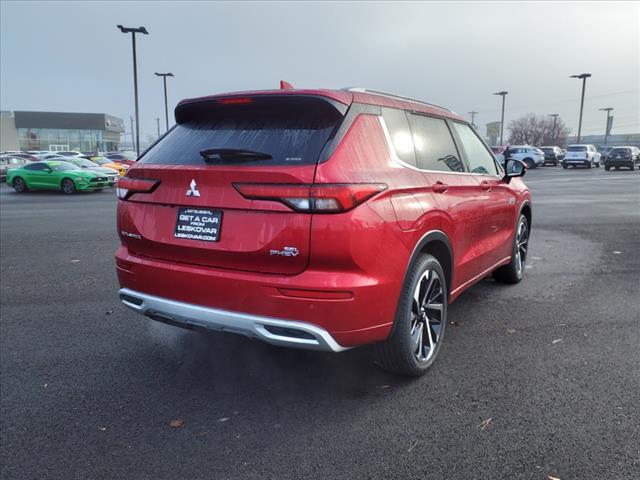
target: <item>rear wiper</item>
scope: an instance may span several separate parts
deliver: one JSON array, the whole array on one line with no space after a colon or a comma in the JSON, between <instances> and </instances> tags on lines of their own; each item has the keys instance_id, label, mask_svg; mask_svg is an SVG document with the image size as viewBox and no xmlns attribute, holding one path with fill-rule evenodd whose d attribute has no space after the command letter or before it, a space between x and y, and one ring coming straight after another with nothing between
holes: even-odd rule
<instances>
[{"instance_id":1,"label":"rear wiper","mask_svg":"<svg viewBox=\"0 0 640 480\"><path fill-rule=\"evenodd\" d=\"M213 148L211 149L204 149L199 152L205 162L215 162L220 161L222 162L232 160L245 160L249 161L256 160L268 160L273 159L271 155L267 153L242 149L226 148Z\"/></svg>"}]
</instances>

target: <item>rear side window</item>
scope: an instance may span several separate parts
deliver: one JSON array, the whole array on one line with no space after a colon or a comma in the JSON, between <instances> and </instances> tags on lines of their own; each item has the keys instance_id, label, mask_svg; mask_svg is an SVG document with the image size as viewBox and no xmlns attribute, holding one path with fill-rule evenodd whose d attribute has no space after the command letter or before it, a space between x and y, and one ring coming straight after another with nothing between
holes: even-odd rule
<instances>
[{"instance_id":1,"label":"rear side window","mask_svg":"<svg viewBox=\"0 0 640 480\"><path fill-rule=\"evenodd\" d=\"M25 170L37 171L41 171L46 169L48 167L44 164L40 163L34 163L24 166Z\"/></svg>"},{"instance_id":2,"label":"rear side window","mask_svg":"<svg viewBox=\"0 0 640 480\"><path fill-rule=\"evenodd\" d=\"M410 114L409 116L415 149L418 167L424 170L428 170L450 172L465 172L465 167L459 156L451 134L445 120L437 118L416 114Z\"/></svg>"},{"instance_id":3,"label":"rear side window","mask_svg":"<svg viewBox=\"0 0 640 480\"><path fill-rule=\"evenodd\" d=\"M409 165L416 167L417 165L413 142L411 132L407 118L407 116L403 110L388 108L382 108L382 115L394 148L397 155L400 160Z\"/></svg>"},{"instance_id":4,"label":"rear side window","mask_svg":"<svg viewBox=\"0 0 640 480\"><path fill-rule=\"evenodd\" d=\"M476 134L468 125L456 122L453 122L454 129L458 137L470 168L470 172L480 174L493 175L497 175L497 170L493 156Z\"/></svg>"},{"instance_id":5,"label":"rear side window","mask_svg":"<svg viewBox=\"0 0 640 480\"><path fill-rule=\"evenodd\" d=\"M176 114L178 124L165 137L142 156L139 162L149 164L197 165L210 164L255 165L308 165L317 163L321 151L343 118L342 114L330 103L320 98L284 96L267 98L245 98L226 103L224 99L199 102L178 107ZM203 155L208 157L206 163Z\"/></svg>"}]
</instances>

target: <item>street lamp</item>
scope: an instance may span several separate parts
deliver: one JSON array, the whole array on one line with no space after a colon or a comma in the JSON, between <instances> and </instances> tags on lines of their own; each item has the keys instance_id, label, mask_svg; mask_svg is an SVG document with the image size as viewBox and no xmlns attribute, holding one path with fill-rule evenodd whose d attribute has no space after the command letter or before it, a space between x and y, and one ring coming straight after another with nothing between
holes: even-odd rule
<instances>
[{"instance_id":1,"label":"street lamp","mask_svg":"<svg viewBox=\"0 0 640 480\"><path fill-rule=\"evenodd\" d=\"M578 75L571 75L570 78L575 78L582 79L582 91L580 108L579 121L578 131L577 138L577 142L575 143L580 143L581 137L581 126L582 122L583 108L585 93L586 79L592 76L590 73L583 73Z\"/></svg>"},{"instance_id":2,"label":"street lamp","mask_svg":"<svg viewBox=\"0 0 640 480\"><path fill-rule=\"evenodd\" d=\"M507 91L502 91L494 93L494 95L498 95L502 97L502 110L501 119L500 138L500 145L503 145L503 136L504 120L505 102L505 98L508 93Z\"/></svg>"},{"instance_id":3,"label":"street lamp","mask_svg":"<svg viewBox=\"0 0 640 480\"><path fill-rule=\"evenodd\" d=\"M608 138L610 128L609 124L610 120L610 112L615 108L609 107L605 108L601 108L598 110L602 111L606 111L607 115L606 119L605 132L604 144L606 147Z\"/></svg>"},{"instance_id":4,"label":"street lamp","mask_svg":"<svg viewBox=\"0 0 640 480\"><path fill-rule=\"evenodd\" d=\"M155 75L163 78L164 88L165 111L166 130L168 130L168 113L167 92L167 85L166 81L167 77L174 77L174 76L171 72L163 73L157 73L156 71Z\"/></svg>"},{"instance_id":5,"label":"street lamp","mask_svg":"<svg viewBox=\"0 0 640 480\"><path fill-rule=\"evenodd\" d=\"M554 114L550 114L547 116L553 117L552 140L555 142L555 136L557 121L559 114L555 113Z\"/></svg>"},{"instance_id":6,"label":"street lamp","mask_svg":"<svg viewBox=\"0 0 640 480\"><path fill-rule=\"evenodd\" d=\"M136 40L135 34L138 33L147 35L148 33L145 27L132 28L130 27L124 27L121 25L117 25L117 28L123 33L132 33L133 64L134 82L135 115L136 119L136 144L135 146L138 157L140 155L139 126L139 116L138 97L137 74Z\"/></svg>"}]
</instances>

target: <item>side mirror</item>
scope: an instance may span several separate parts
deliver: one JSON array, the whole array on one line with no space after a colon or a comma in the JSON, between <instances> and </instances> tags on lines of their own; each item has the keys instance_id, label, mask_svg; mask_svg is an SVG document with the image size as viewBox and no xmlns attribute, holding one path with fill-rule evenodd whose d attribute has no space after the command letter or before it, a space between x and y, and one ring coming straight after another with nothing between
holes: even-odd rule
<instances>
[{"instance_id":1,"label":"side mirror","mask_svg":"<svg viewBox=\"0 0 640 480\"><path fill-rule=\"evenodd\" d=\"M525 164L521 161L513 158L508 158L505 163L505 174L503 178L506 183L510 182L511 178L524 176L526 172L526 168Z\"/></svg>"}]
</instances>

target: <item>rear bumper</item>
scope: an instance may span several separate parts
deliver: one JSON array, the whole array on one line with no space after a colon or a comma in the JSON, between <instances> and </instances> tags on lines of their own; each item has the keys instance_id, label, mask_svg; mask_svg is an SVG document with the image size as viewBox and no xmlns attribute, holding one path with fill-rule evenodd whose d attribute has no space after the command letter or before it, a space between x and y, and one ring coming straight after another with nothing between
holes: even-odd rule
<instances>
[{"instance_id":1,"label":"rear bumper","mask_svg":"<svg viewBox=\"0 0 640 480\"><path fill-rule=\"evenodd\" d=\"M162 314L155 319L249 335L271 343L299 348L339 351L344 348L385 340L391 329L403 277L392 280L381 280L359 271L328 271L309 268L299 275L276 275L237 271L166 261L133 254L123 245L116 252L116 270L122 290L136 293L132 297L141 298L143 307L138 308L124 302L128 307L148 316L156 310ZM312 342L301 342L299 338L273 332L279 328L297 330L310 334ZM268 326L278 327L270 332ZM179 311L172 310L176 304Z\"/></svg>"},{"instance_id":2,"label":"rear bumper","mask_svg":"<svg viewBox=\"0 0 640 480\"><path fill-rule=\"evenodd\" d=\"M196 326L208 329L241 334L251 337L257 338L273 345L316 350L339 352L348 349L337 343L333 337L324 329L307 323L247 314L200 306L145 294L124 288L119 291L120 299L125 306L154 320L187 326Z\"/></svg>"},{"instance_id":3,"label":"rear bumper","mask_svg":"<svg viewBox=\"0 0 640 480\"><path fill-rule=\"evenodd\" d=\"M633 159L629 158L627 159L609 159L605 161L605 166L630 166L635 165L635 163Z\"/></svg>"},{"instance_id":4,"label":"rear bumper","mask_svg":"<svg viewBox=\"0 0 640 480\"><path fill-rule=\"evenodd\" d=\"M563 162L564 163L568 165L588 165L592 162L588 159L564 159Z\"/></svg>"}]
</instances>

